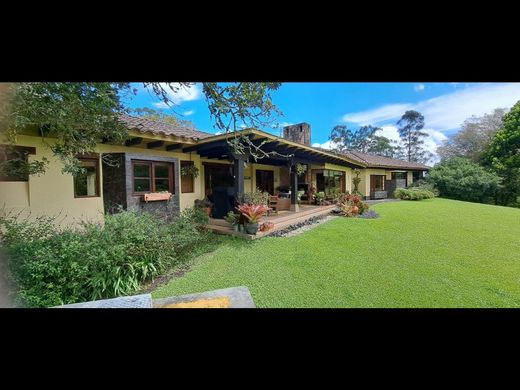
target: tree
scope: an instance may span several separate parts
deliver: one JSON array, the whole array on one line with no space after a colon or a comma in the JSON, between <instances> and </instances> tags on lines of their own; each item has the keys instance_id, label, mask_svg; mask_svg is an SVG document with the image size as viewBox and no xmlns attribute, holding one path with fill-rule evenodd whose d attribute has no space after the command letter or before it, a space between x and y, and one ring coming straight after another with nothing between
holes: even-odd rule
<instances>
[{"instance_id":1,"label":"tree","mask_svg":"<svg viewBox=\"0 0 520 390\"><path fill-rule=\"evenodd\" d=\"M501 177L503 186L498 195L498 202L503 205L519 204L518 198L520 195L520 101L518 101L507 114L504 115L502 128L495 134L483 157L484 162L495 170Z\"/></svg>"},{"instance_id":2,"label":"tree","mask_svg":"<svg viewBox=\"0 0 520 390\"><path fill-rule=\"evenodd\" d=\"M128 129L119 120L120 114L130 112L122 103L122 97L130 97L137 92L129 83L22 83L14 84L6 91L0 91L0 126L8 135L10 141L14 143L17 135L29 128L37 129L43 137L53 137L53 142L48 144L54 155L64 163L63 171L74 174L82 173L82 169L76 156L80 154L94 152L96 144L103 142L123 143L127 136ZM282 84L278 83L227 83L223 85L216 83L203 83L202 87L210 113L216 128L225 132L236 131L239 125L244 124L249 127L260 127L270 125L273 121L275 116L281 113L272 102L271 94ZM143 83L145 87L157 96L170 107L176 107L172 97L183 88L190 88L194 83L183 82L179 83ZM255 145L248 137L235 137L233 146L245 148L256 158L267 157L270 153L261 151L261 145ZM3 104L8 99L9 104Z\"/></svg>"},{"instance_id":3,"label":"tree","mask_svg":"<svg viewBox=\"0 0 520 390\"><path fill-rule=\"evenodd\" d=\"M408 162L409 161L424 163L428 161L432 157L431 153L424 149L423 145L424 143L424 138L428 136L427 132L422 132L424 125L424 116L416 111L410 110L405 112L405 113L397 123L399 133Z\"/></svg>"},{"instance_id":4,"label":"tree","mask_svg":"<svg viewBox=\"0 0 520 390\"><path fill-rule=\"evenodd\" d=\"M440 196L467 201L484 203L492 200L495 196L500 184L500 178L490 171L468 159L457 157L453 157L438 164L433 167L428 174L427 181L433 184L439 190Z\"/></svg>"},{"instance_id":5,"label":"tree","mask_svg":"<svg viewBox=\"0 0 520 390\"><path fill-rule=\"evenodd\" d=\"M184 119L179 118L172 114L167 113L163 110L158 110L146 107L136 108L130 111L132 114L138 116L151 120L159 121L171 124L176 126L183 127L191 129L196 129L195 125L192 121Z\"/></svg>"},{"instance_id":6,"label":"tree","mask_svg":"<svg viewBox=\"0 0 520 390\"><path fill-rule=\"evenodd\" d=\"M377 135L377 132L381 130L380 128L369 125L360 127L357 131L351 131L346 125L339 125L334 127L329 138L333 143L336 151L340 152L344 152L349 150L358 151L365 153L372 153L391 157L393 154L393 147L390 140L386 137Z\"/></svg>"},{"instance_id":7,"label":"tree","mask_svg":"<svg viewBox=\"0 0 520 390\"><path fill-rule=\"evenodd\" d=\"M486 150L497 131L502 127L502 120L506 112L506 109L497 108L491 114L487 114L481 117L473 116L465 121L461 127L461 130L448 139L444 141L442 145L438 147L437 152L442 159L448 159L457 156L467 158L475 162L479 162L483 154Z\"/></svg>"}]
</instances>

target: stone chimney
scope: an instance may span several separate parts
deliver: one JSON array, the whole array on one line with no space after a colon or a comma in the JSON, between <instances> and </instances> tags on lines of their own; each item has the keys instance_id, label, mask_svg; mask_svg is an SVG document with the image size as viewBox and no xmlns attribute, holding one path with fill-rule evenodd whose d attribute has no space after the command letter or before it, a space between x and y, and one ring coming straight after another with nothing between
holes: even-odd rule
<instances>
[{"instance_id":1,"label":"stone chimney","mask_svg":"<svg viewBox=\"0 0 520 390\"><path fill-rule=\"evenodd\" d=\"M300 123L298 124L291 125L283 127L283 138L291 141L309 146L311 146L311 129L309 123Z\"/></svg>"}]
</instances>

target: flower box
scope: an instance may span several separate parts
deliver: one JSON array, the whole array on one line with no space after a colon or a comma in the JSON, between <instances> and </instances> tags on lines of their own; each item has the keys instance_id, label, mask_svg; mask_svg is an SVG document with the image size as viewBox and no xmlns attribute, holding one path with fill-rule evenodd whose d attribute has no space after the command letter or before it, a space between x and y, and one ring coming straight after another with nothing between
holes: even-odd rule
<instances>
[{"instance_id":1,"label":"flower box","mask_svg":"<svg viewBox=\"0 0 520 390\"><path fill-rule=\"evenodd\" d=\"M153 192L155 193L150 193L144 194L142 199L146 202L155 201L169 201L172 195L170 192Z\"/></svg>"}]
</instances>

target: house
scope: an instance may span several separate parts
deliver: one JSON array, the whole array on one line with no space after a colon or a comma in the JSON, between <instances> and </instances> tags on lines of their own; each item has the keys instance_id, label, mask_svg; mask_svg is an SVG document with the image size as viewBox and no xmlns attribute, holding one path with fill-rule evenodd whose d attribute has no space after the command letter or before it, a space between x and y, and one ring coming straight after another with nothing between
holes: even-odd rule
<instances>
[{"instance_id":1,"label":"house","mask_svg":"<svg viewBox=\"0 0 520 390\"><path fill-rule=\"evenodd\" d=\"M279 153L257 161L247 156L234 156L227 143L235 134L218 135L126 115L120 118L128 127L130 136L125 145L102 143L97 145L95 154L79 156L86 173L77 177L62 173L62 165L52 154L48 146L54 141L48 138L44 139L37 130L18 136L16 150L24 154L29 161L45 157L51 162L42 176L0 177L0 205L4 212L19 211L23 213L55 215L61 214L64 223L87 219L101 222L104 214L113 212L119 208L155 211L170 214L194 205L194 201L209 196L215 204L214 217L222 217L229 208L236 194L252 191L257 188L270 193L290 194L291 209L298 209L297 191L288 191L294 187L307 196L311 190L328 194L334 191L352 191L353 169L360 169L359 190L366 199L391 196L393 189L406 186L423 176L428 166L353 151L341 154L312 147L310 125L305 122L283 128L283 138L255 129L244 129L239 132L264 150ZM168 192L172 194L168 201L148 201L144 195L153 192ZM199 169L199 177L181 176L181 168L192 165ZM0 152L0 161L11 158L4 147ZM306 166L306 171L298 176L295 165ZM6 139L0 139L0 145L7 145Z\"/></svg>"}]
</instances>

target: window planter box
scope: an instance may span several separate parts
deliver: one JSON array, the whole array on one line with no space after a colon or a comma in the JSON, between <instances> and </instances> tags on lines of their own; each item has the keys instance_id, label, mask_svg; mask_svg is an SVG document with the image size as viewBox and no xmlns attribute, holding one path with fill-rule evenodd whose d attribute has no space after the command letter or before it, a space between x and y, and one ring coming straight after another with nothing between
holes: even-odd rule
<instances>
[{"instance_id":1,"label":"window planter box","mask_svg":"<svg viewBox=\"0 0 520 390\"><path fill-rule=\"evenodd\" d=\"M141 199L145 202L156 201L169 201L172 195L170 192L164 192L156 193L158 192L154 193L150 193L144 194Z\"/></svg>"}]
</instances>

